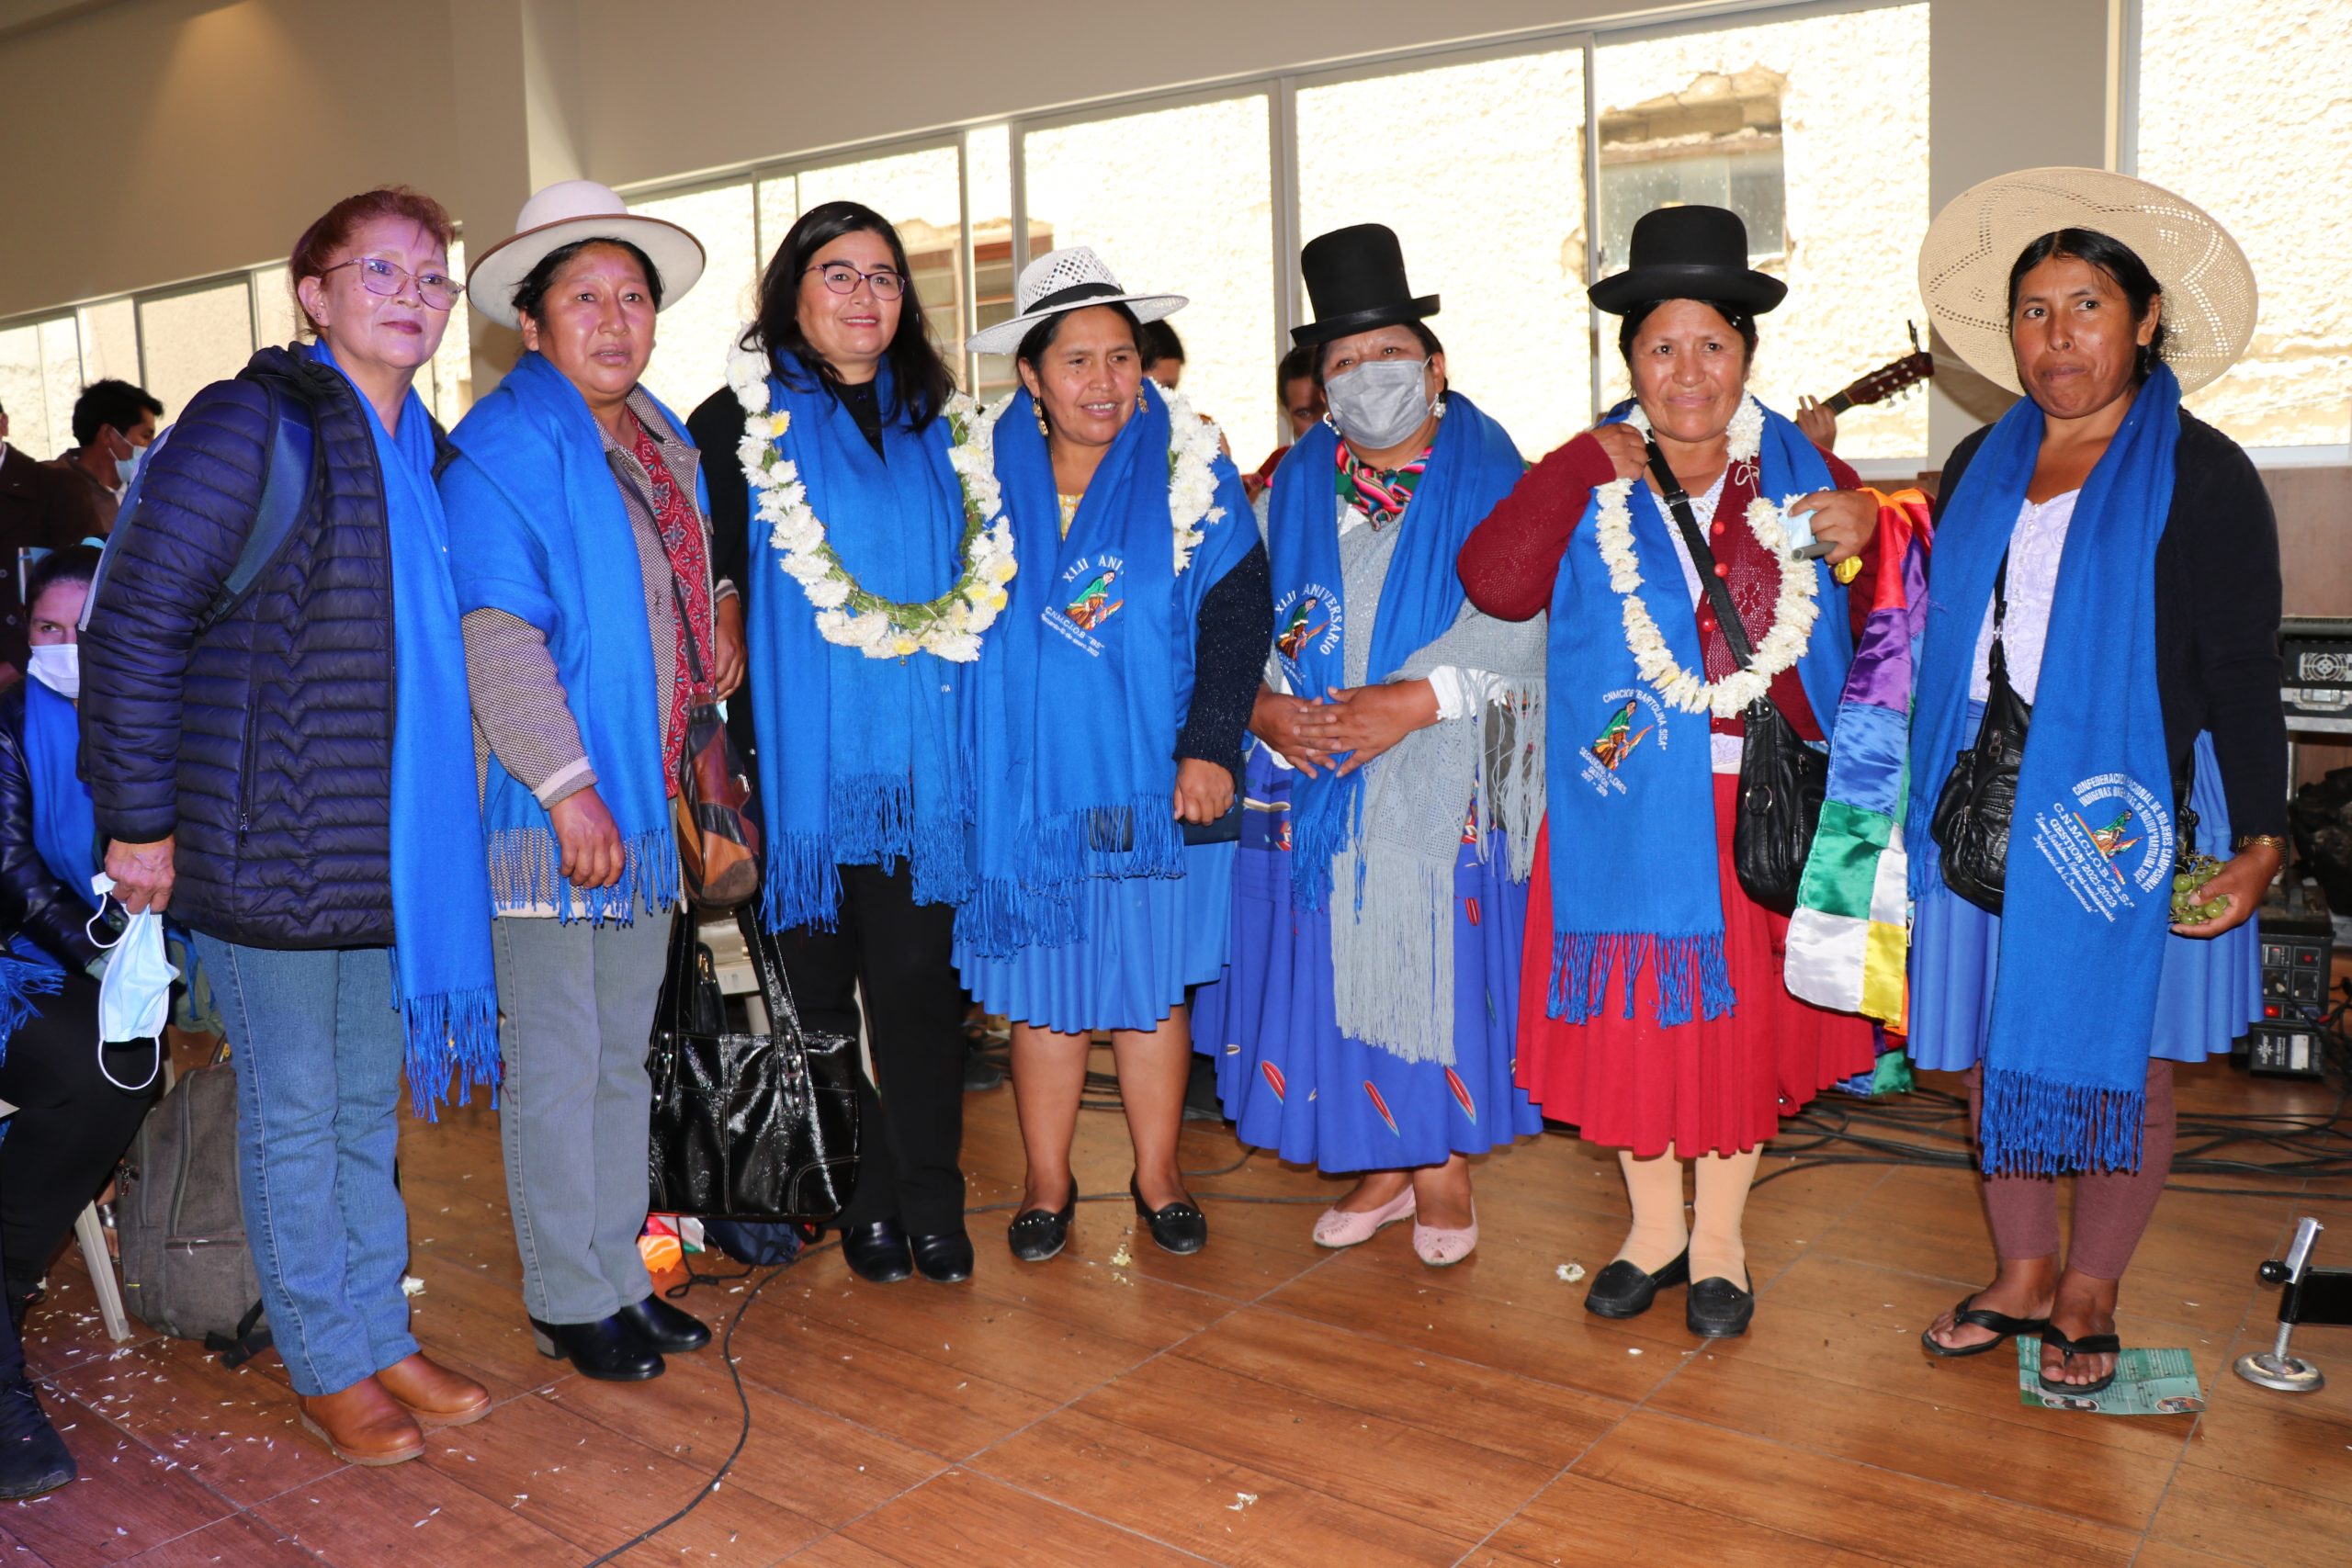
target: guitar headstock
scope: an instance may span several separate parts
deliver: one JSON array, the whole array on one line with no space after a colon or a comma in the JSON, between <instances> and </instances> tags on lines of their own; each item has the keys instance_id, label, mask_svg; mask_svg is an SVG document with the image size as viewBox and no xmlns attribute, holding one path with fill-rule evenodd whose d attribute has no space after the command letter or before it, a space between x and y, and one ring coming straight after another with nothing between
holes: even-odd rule
<instances>
[{"instance_id":1,"label":"guitar headstock","mask_svg":"<svg viewBox=\"0 0 2352 1568\"><path fill-rule=\"evenodd\" d=\"M1881 367L1860 378L1843 391L1840 397L1850 405L1859 406L1877 403L1932 377L1935 372L1931 356L1924 350L1917 351Z\"/></svg>"}]
</instances>

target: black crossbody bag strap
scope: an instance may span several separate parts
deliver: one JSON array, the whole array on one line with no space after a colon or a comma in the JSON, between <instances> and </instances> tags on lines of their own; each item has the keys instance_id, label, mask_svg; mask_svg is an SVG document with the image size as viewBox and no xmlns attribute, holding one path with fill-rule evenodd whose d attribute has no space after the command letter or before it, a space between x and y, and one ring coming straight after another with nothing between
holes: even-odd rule
<instances>
[{"instance_id":1,"label":"black crossbody bag strap","mask_svg":"<svg viewBox=\"0 0 2352 1568\"><path fill-rule=\"evenodd\" d=\"M1724 581L1715 574L1715 560L1691 509L1690 499L1653 437L1646 441L1651 470L1682 536L1736 663L1745 671L1753 663L1753 649Z\"/></svg>"}]
</instances>

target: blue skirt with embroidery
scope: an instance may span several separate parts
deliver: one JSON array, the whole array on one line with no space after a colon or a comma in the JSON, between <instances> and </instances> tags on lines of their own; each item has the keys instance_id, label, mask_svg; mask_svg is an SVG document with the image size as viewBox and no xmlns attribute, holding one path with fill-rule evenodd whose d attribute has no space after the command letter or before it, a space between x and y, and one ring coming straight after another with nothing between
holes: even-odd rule
<instances>
[{"instance_id":1,"label":"blue skirt with embroidery","mask_svg":"<svg viewBox=\"0 0 2352 1568\"><path fill-rule=\"evenodd\" d=\"M1229 943L1235 844L1186 845L1182 877L1094 878L1081 894L1080 937L1062 948L1028 947L999 959L978 956L958 937L953 957L966 987L989 1012L1059 1032L1155 1029L1184 998L1187 988L1215 978L1225 966Z\"/></svg>"},{"instance_id":2,"label":"blue skirt with embroidery","mask_svg":"<svg viewBox=\"0 0 2352 1568\"><path fill-rule=\"evenodd\" d=\"M1337 1025L1329 912L1293 908L1287 827L1292 778L1253 745L1235 889L1234 956L1222 979L1196 994L1193 1013L1194 1048L1214 1057L1223 1105L1243 1142L1276 1151L1282 1159L1339 1172L1442 1164L1454 1153L1477 1154L1541 1131L1542 1117L1513 1080L1526 887L1508 880L1509 850L1500 833L1490 835L1486 860L1465 841L1455 869L1454 1064L1413 1063L1343 1033Z\"/></svg>"},{"instance_id":3,"label":"blue skirt with embroidery","mask_svg":"<svg viewBox=\"0 0 2352 1568\"><path fill-rule=\"evenodd\" d=\"M1983 1053L1997 978L2001 919L1960 897L1938 881L1917 902L1911 947L1910 1055L1919 1067L1962 1072L1976 1065ZM2196 939L2166 934L2150 1058L2192 1063L2226 1052L2262 1013L2256 923L2250 920L2215 939ZM2199 818L2197 842L2205 852L2225 860L2232 837L2216 756L2209 736L2198 737L2190 803ZM1971 705L1971 721L1981 717L1981 705Z\"/></svg>"}]
</instances>

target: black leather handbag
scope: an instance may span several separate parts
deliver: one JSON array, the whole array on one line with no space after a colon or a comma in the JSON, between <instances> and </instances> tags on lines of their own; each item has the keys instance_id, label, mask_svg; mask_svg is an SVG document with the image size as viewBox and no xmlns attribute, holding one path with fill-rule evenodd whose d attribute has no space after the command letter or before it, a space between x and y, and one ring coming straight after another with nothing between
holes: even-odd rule
<instances>
[{"instance_id":1,"label":"black leather handbag","mask_svg":"<svg viewBox=\"0 0 2352 1568\"><path fill-rule=\"evenodd\" d=\"M1733 846L1734 867L1743 889L1756 904L1785 913L1793 909L1825 800L1828 760L1826 752L1804 743L1768 694L1751 703L1742 715L1744 733ZM1648 447L1651 468L1679 527L1736 663L1744 671L1752 665L1753 650L1724 581L1715 574L1713 558L1682 487L1653 439Z\"/></svg>"},{"instance_id":2,"label":"black leather handbag","mask_svg":"<svg viewBox=\"0 0 2352 1568\"><path fill-rule=\"evenodd\" d=\"M859 1143L855 1040L805 1031L792 1001L775 940L748 909L737 915L769 1021L767 1033L729 1032L710 951L700 942L690 912L677 917L648 1056L652 1092L649 1153L650 1210L715 1218L825 1222L836 1216L854 1189Z\"/></svg>"},{"instance_id":3,"label":"black leather handbag","mask_svg":"<svg viewBox=\"0 0 2352 1568\"><path fill-rule=\"evenodd\" d=\"M1995 916L2002 912L2010 831L2031 707L2015 690L2007 678L2004 641L2007 555L1997 571L1994 592L1994 628L1988 658L1988 696L1976 740L1959 754L1939 792L1930 823L1931 836L1939 849L1942 880L1951 891Z\"/></svg>"}]
</instances>

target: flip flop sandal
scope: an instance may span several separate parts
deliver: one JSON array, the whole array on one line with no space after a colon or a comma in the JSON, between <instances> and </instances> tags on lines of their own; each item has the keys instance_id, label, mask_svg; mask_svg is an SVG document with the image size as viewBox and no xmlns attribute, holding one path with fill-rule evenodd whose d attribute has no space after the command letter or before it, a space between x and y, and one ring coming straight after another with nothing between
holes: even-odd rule
<instances>
[{"instance_id":1,"label":"flip flop sandal","mask_svg":"<svg viewBox=\"0 0 2352 1568\"><path fill-rule=\"evenodd\" d=\"M2044 1328L2041 1337L2045 1347L2059 1349L2063 1359L2062 1365L2078 1355L2113 1354L2119 1358L2121 1348L2119 1337L2113 1333L2091 1334L2072 1340L2053 1326ZM2052 1381L2045 1375L2039 1377L2040 1389L2046 1394L2063 1397L2086 1397L2102 1392L2112 1384L2116 1374L2110 1371L2108 1376L2090 1383L2074 1384Z\"/></svg>"},{"instance_id":2,"label":"flip flop sandal","mask_svg":"<svg viewBox=\"0 0 2352 1568\"><path fill-rule=\"evenodd\" d=\"M2046 1318L2018 1318L1975 1307L1973 1295L1958 1303L1953 1312L1955 1327L1965 1325L1992 1330L1997 1337L1981 1344L1960 1347L1946 1346L1937 1340L1931 1328L1921 1331L1921 1343L1929 1354L1948 1359L1981 1355L1998 1348L2007 1338L2018 1336L2046 1336L2049 1325Z\"/></svg>"}]
</instances>

